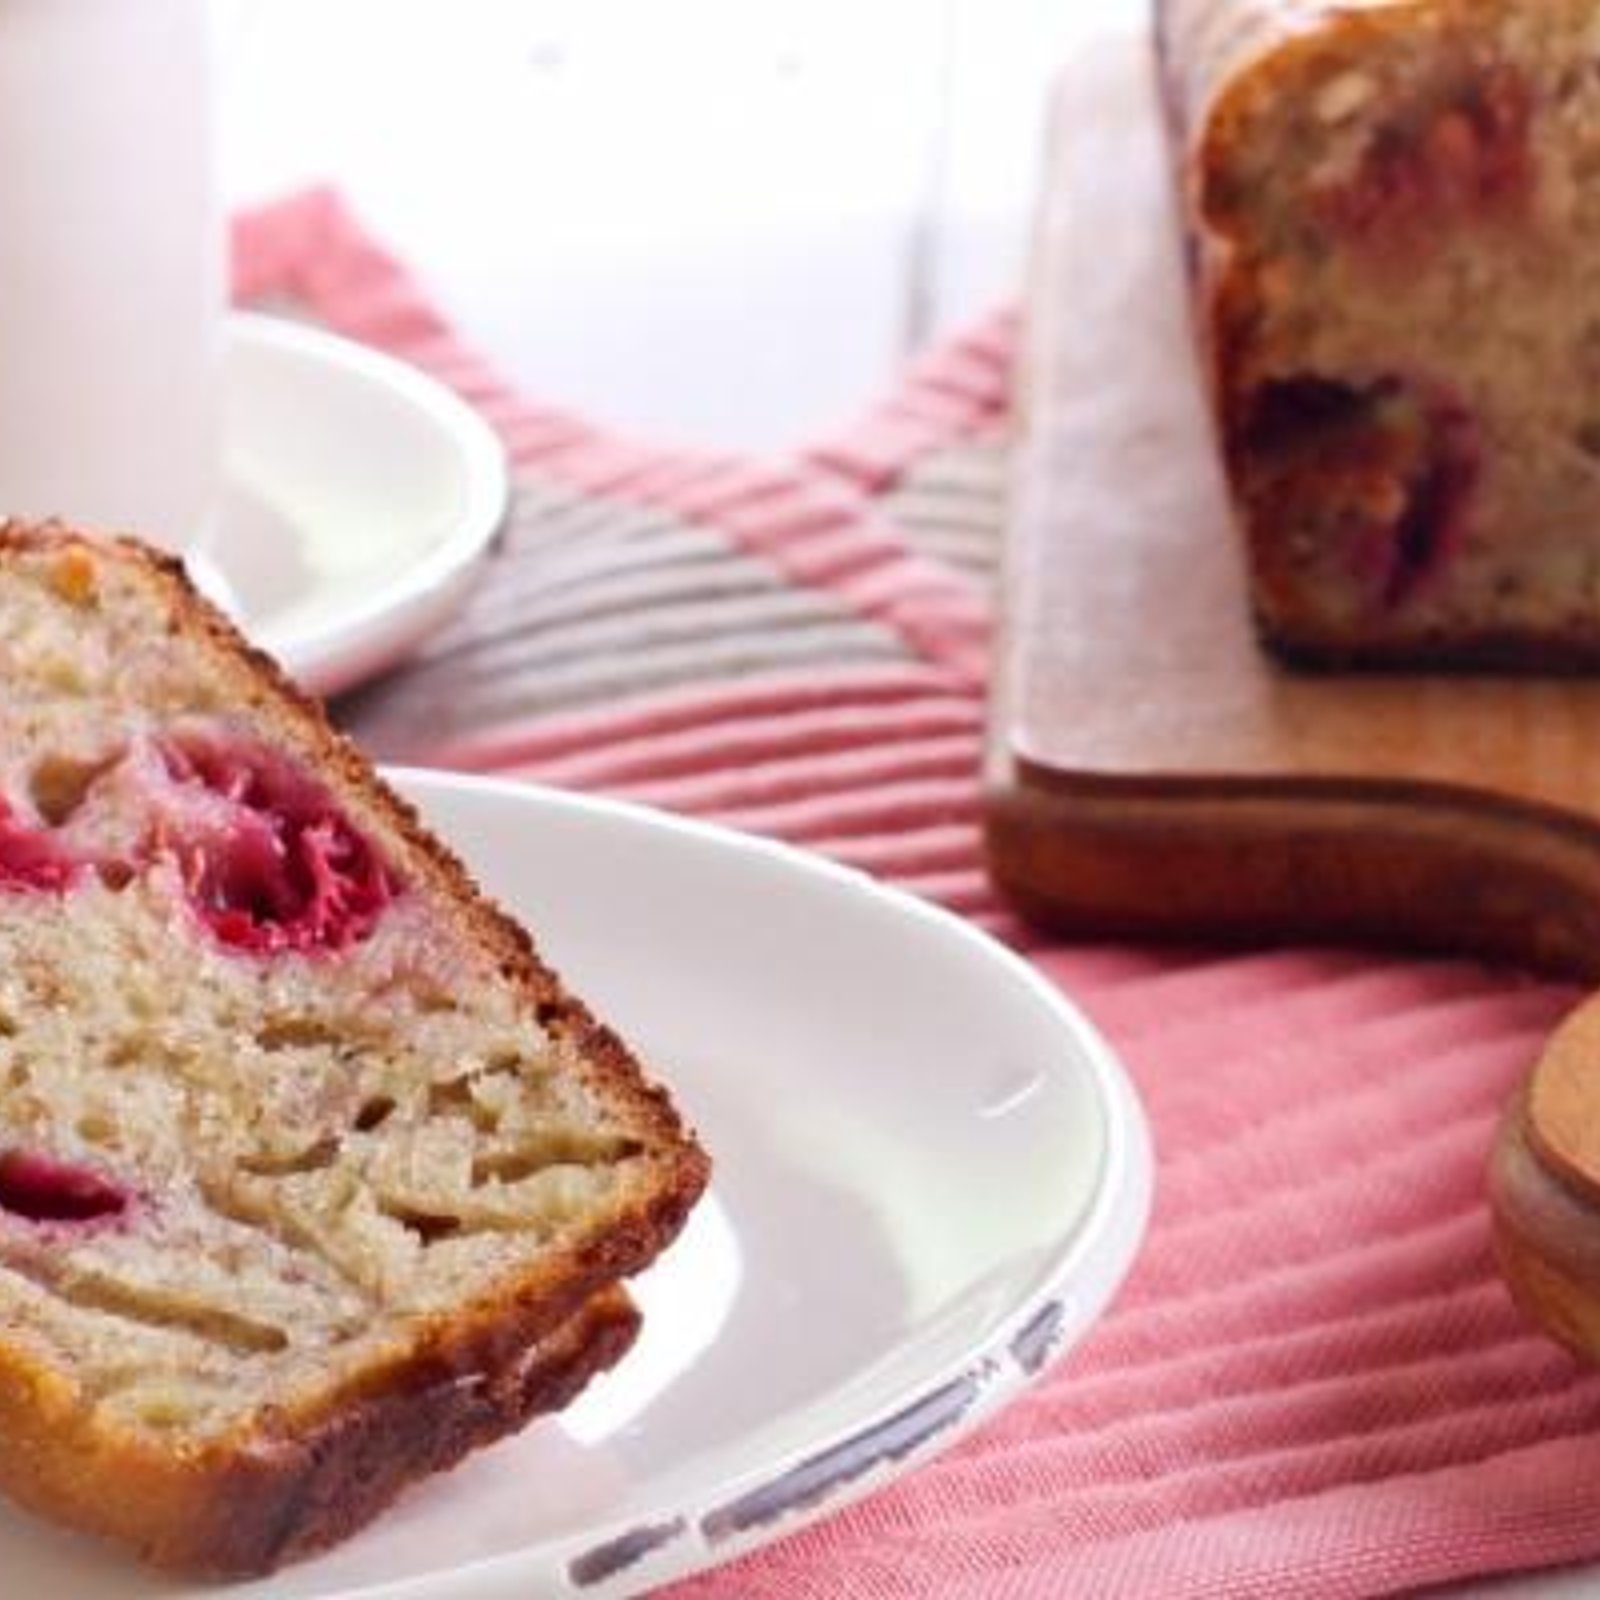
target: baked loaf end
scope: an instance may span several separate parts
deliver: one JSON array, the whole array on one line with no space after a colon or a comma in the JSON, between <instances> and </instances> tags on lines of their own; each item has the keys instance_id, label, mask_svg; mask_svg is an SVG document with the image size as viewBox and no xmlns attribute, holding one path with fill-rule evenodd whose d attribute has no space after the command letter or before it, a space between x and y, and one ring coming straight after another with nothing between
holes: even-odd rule
<instances>
[{"instance_id":1,"label":"baked loaf end","mask_svg":"<svg viewBox=\"0 0 1600 1600\"><path fill-rule=\"evenodd\" d=\"M1420 662L1548 667L1600 664L1600 171L1600 16L1577 0L1385 0L1333 6L1303 0L1162 0L1161 39L1187 205L1197 302L1230 482L1247 535L1255 607L1263 635L1292 656L1328 663Z\"/></svg>"},{"instance_id":2,"label":"baked loaf end","mask_svg":"<svg viewBox=\"0 0 1600 1600\"><path fill-rule=\"evenodd\" d=\"M349 744L159 558L134 545L15 525L0 527L0 1491L59 1520L127 1541L154 1563L214 1575L256 1574L349 1534L410 1481L564 1403L632 1340L638 1317L619 1284L672 1239L706 1182L707 1159L619 1040L595 1021Z\"/></svg>"}]
</instances>

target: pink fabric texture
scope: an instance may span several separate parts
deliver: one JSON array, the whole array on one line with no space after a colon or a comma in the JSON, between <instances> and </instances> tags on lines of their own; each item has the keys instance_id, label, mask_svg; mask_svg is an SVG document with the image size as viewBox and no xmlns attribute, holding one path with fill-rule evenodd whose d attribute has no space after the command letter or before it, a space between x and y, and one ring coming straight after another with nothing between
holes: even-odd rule
<instances>
[{"instance_id":1,"label":"pink fabric texture","mask_svg":"<svg viewBox=\"0 0 1600 1600\"><path fill-rule=\"evenodd\" d=\"M519 473L555 503L618 508L725 560L747 630L797 599L846 654L825 671L789 667L741 633L746 668L719 678L709 655L668 688L645 681L556 710L494 710L407 755L641 800L781 837L856 864L952 907L1021 949L1088 1010L1124 1058L1148 1103L1160 1156L1157 1213L1146 1251L1121 1299L1089 1339L989 1427L922 1470L850 1510L673 1592L700 1600L950 1596L966 1600L1051 1600L1060 1596L1364 1596L1600 1554L1600 1382L1528 1327L1510 1305L1492 1265L1481 1178L1496 1114L1574 995L1473 964L1299 949L1238 955L1051 943L993 897L981 868L979 771L991 620L984 586L925 555L894 517L892 490L940 454L994 436L1005 420L1013 321L1002 315L925 361L890 402L793 460L754 460L649 448L518 396L459 343L410 280L329 194L312 194L243 220L238 233L239 293L250 300L291 299L336 328L415 361L458 389L503 432ZM407 690L473 660L471 630L512 625L486 610L394 685L339 709L356 729L405 746Z\"/></svg>"}]
</instances>

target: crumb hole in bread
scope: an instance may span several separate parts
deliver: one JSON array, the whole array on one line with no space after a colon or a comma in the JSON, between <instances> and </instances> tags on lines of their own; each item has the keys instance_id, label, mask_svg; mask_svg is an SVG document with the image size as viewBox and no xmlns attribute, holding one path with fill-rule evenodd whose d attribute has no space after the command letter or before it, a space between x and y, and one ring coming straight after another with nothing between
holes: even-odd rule
<instances>
[{"instance_id":1,"label":"crumb hole in bread","mask_svg":"<svg viewBox=\"0 0 1600 1600\"><path fill-rule=\"evenodd\" d=\"M301 1048L336 1047L342 1041L338 1026L330 1019L307 1016L285 1016L273 1018L256 1030L255 1040L263 1050L272 1053Z\"/></svg>"},{"instance_id":2,"label":"crumb hole in bread","mask_svg":"<svg viewBox=\"0 0 1600 1600\"><path fill-rule=\"evenodd\" d=\"M471 1183L475 1189L492 1183L512 1184L523 1181L563 1160L562 1153L546 1147L499 1152L480 1156L473 1161L471 1169Z\"/></svg>"},{"instance_id":3,"label":"crumb hole in bread","mask_svg":"<svg viewBox=\"0 0 1600 1600\"><path fill-rule=\"evenodd\" d=\"M266 1177L281 1177L325 1170L333 1165L339 1153L338 1140L329 1138L319 1141L303 1151L287 1154L262 1154L241 1156L237 1163L240 1171L251 1176Z\"/></svg>"},{"instance_id":4,"label":"crumb hole in bread","mask_svg":"<svg viewBox=\"0 0 1600 1600\"><path fill-rule=\"evenodd\" d=\"M470 1079L465 1077L432 1084L429 1088L429 1114L440 1114L455 1109L464 1109L472 1103Z\"/></svg>"},{"instance_id":5,"label":"crumb hole in bread","mask_svg":"<svg viewBox=\"0 0 1600 1600\"><path fill-rule=\"evenodd\" d=\"M354 1120L354 1128L361 1132L372 1132L382 1126L396 1109L396 1103L393 1098L386 1095L372 1097L363 1103Z\"/></svg>"},{"instance_id":6,"label":"crumb hole in bread","mask_svg":"<svg viewBox=\"0 0 1600 1600\"><path fill-rule=\"evenodd\" d=\"M492 1182L514 1183L530 1177L550 1164L550 1157L542 1152L525 1150L502 1152L478 1157L472 1162L471 1179L473 1187L479 1188Z\"/></svg>"},{"instance_id":7,"label":"crumb hole in bread","mask_svg":"<svg viewBox=\"0 0 1600 1600\"><path fill-rule=\"evenodd\" d=\"M598 1139L583 1133L548 1134L534 1143L517 1148L484 1153L473 1160L470 1179L475 1189L490 1183L512 1184L523 1181L556 1165L590 1165L615 1163L639 1155L640 1147L637 1141L618 1138Z\"/></svg>"},{"instance_id":8,"label":"crumb hole in bread","mask_svg":"<svg viewBox=\"0 0 1600 1600\"><path fill-rule=\"evenodd\" d=\"M51 1285L55 1293L74 1306L148 1326L181 1330L244 1355L276 1353L287 1349L291 1341L283 1329L222 1307L194 1301L151 1285L113 1279L99 1274L87 1274Z\"/></svg>"},{"instance_id":9,"label":"crumb hole in bread","mask_svg":"<svg viewBox=\"0 0 1600 1600\"><path fill-rule=\"evenodd\" d=\"M446 1214L429 1213L410 1207L385 1204L381 1208L386 1215L417 1236L424 1246L455 1236L461 1232L463 1224L459 1217Z\"/></svg>"},{"instance_id":10,"label":"crumb hole in bread","mask_svg":"<svg viewBox=\"0 0 1600 1600\"><path fill-rule=\"evenodd\" d=\"M34 1223L80 1223L114 1218L125 1212L131 1200L128 1192L91 1168L32 1151L9 1149L0 1152L0 1208L11 1215Z\"/></svg>"},{"instance_id":11,"label":"crumb hole in bread","mask_svg":"<svg viewBox=\"0 0 1600 1600\"><path fill-rule=\"evenodd\" d=\"M463 1116L480 1132L493 1133L498 1130L500 1117L492 1108L480 1102L472 1093L472 1079L468 1077L430 1086L428 1094L428 1115L433 1116Z\"/></svg>"},{"instance_id":12,"label":"crumb hole in bread","mask_svg":"<svg viewBox=\"0 0 1600 1600\"><path fill-rule=\"evenodd\" d=\"M29 776L29 795L39 816L51 827L61 827L76 813L96 780L120 760L122 753L118 751L107 755L85 758L58 753L46 755L35 764Z\"/></svg>"}]
</instances>

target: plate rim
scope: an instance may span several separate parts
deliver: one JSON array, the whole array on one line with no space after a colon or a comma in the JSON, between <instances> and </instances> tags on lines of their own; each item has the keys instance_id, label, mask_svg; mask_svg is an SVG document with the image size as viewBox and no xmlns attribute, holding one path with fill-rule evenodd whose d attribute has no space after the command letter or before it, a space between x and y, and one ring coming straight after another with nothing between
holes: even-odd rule
<instances>
[{"instance_id":1,"label":"plate rim","mask_svg":"<svg viewBox=\"0 0 1600 1600\"><path fill-rule=\"evenodd\" d=\"M512 495L507 447L484 417L460 395L417 365L320 325L262 311L234 310L225 321L229 361L240 347L284 353L341 381L353 381L400 398L450 442L460 462L466 502L454 526L419 559L382 578L327 620L286 630L276 627L272 612L249 618L246 630L301 681L325 696L349 689L392 663L400 652L444 622L462 599L506 520ZM224 439L224 483L228 481L227 443Z\"/></svg>"},{"instance_id":2,"label":"plate rim","mask_svg":"<svg viewBox=\"0 0 1600 1600\"><path fill-rule=\"evenodd\" d=\"M1014 950L957 914L853 867L797 846L613 797L575 793L515 779L394 765L384 775L426 814L428 791L483 796L605 817L765 857L875 897L937 925L1003 968L1053 1014L1081 1058L1100 1111L1103 1139L1094 1190L1064 1246L1018 1303L999 1316L986 1336L897 1392L847 1429L835 1429L805 1448L694 1493L648 1499L627 1515L599 1520L594 1527L432 1573L385 1579L329 1593L325 1600L498 1600L545 1576L558 1579L566 1595L611 1600L718 1567L787 1536L872 1494L942 1453L1021 1394L1087 1334L1130 1274L1148 1230L1155 1188L1154 1150L1148 1115L1128 1071L1101 1032L1069 996ZM864 1470L813 1500L789 1502L776 1516L711 1543L702 1527L708 1517L747 1493L856 1442L882 1436L919 1403L960 1385L971 1395L967 1404L892 1457L882 1471ZM609 1568L582 1582L572 1569L586 1557ZM1043 1343L1025 1359L1015 1352L1031 1330ZM647 1536L659 1539L644 1549L630 1547Z\"/></svg>"}]
</instances>

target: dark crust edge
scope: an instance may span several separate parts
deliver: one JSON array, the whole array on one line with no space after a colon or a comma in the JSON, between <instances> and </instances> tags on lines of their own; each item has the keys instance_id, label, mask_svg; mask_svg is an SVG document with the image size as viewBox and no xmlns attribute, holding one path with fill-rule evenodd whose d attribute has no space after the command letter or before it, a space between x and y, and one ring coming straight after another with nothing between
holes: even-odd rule
<instances>
[{"instance_id":1,"label":"dark crust edge","mask_svg":"<svg viewBox=\"0 0 1600 1600\"><path fill-rule=\"evenodd\" d=\"M413 1482L454 1465L470 1452L523 1428L534 1416L562 1409L593 1376L621 1359L638 1332L640 1316L623 1288L605 1290L557 1331L488 1372L419 1374L409 1387L374 1394L292 1437L263 1437L242 1451L229 1442L184 1453L155 1438L105 1430L55 1382L0 1352L0 1485L21 1505L87 1533L124 1541L153 1566L191 1577L219 1580L259 1577L344 1540L382 1511Z\"/></svg>"},{"instance_id":2,"label":"dark crust edge","mask_svg":"<svg viewBox=\"0 0 1600 1600\"><path fill-rule=\"evenodd\" d=\"M1535 635L1506 632L1468 632L1340 638L1320 637L1308 631L1296 631L1292 623L1271 620L1258 613L1254 621L1259 640L1285 665L1309 674L1382 673L1411 669L1466 675L1504 671L1574 677L1592 674L1600 665L1600 624L1591 623L1562 632Z\"/></svg>"},{"instance_id":3,"label":"dark crust edge","mask_svg":"<svg viewBox=\"0 0 1600 1600\"><path fill-rule=\"evenodd\" d=\"M444 1373L411 1389L377 1394L324 1421L309 1434L282 1442L227 1468L206 1518L184 1542L150 1548L145 1555L155 1564L202 1576L232 1578L262 1574L343 1541L390 1505L411 1482L457 1465L469 1453L522 1429L535 1417L563 1409L597 1373L614 1365L633 1343L640 1325L640 1314L622 1290L605 1291L566 1325L501 1370L463 1378Z\"/></svg>"},{"instance_id":4,"label":"dark crust edge","mask_svg":"<svg viewBox=\"0 0 1600 1600\"><path fill-rule=\"evenodd\" d=\"M638 1133L646 1150L639 1183L605 1228L462 1310L423 1322L405 1355L276 1418L274 1438L243 1428L219 1442L177 1525L140 1532L110 1525L103 1500L125 1484L80 1483L71 1497L31 1497L19 1462L0 1474L17 1495L76 1524L138 1542L150 1559L202 1573L239 1570L229 1551L273 1545L270 1565L249 1564L254 1573L342 1538L379 1510L402 1484L519 1425L539 1407L486 1409L484 1400L526 1356L530 1346L566 1324L614 1281L642 1269L675 1237L709 1181L710 1159L682 1122L665 1088L648 1080L634 1054L544 965L528 932L483 893L458 857L428 830L414 807L381 780L353 741L334 727L323 708L195 589L180 561L131 537L89 534L60 523L32 524L0 522L0 556L80 553L94 563L113 560L152 593L170 634L204 646L220 681L318 764L325 782L387 826L413 875L426 877L553 1037L571 1042L587 1083ZM339 1469L341 1454L357 1460L377 1421L352 1428L350 1417L381 1418L399 1466L380 1496L366 1493L357 1474ZM268 1504L296 1506L300 1523L265 1542L247 1523L283 1517ZM345 1488L349 1507L288 1487L312 1481ZM448 1457L441 1442L468 1438L451 1407L483 1419L469 1440ZM228 1511L224 1526L207 1517L209 1482ZM235 1470L246 1475L247 1495L227 1487ZM453 1401L448 1396L474 1389L479 1397ZM196 1539L189 1523L209 1529ZM318 1440L314 1455L300 1446Z\"/></svg>"}]
</instances>

